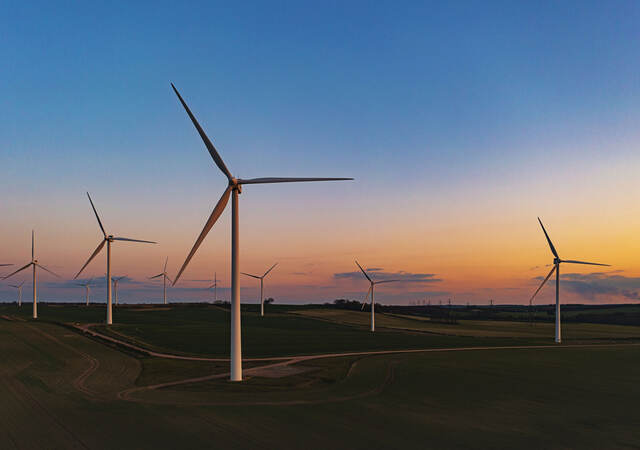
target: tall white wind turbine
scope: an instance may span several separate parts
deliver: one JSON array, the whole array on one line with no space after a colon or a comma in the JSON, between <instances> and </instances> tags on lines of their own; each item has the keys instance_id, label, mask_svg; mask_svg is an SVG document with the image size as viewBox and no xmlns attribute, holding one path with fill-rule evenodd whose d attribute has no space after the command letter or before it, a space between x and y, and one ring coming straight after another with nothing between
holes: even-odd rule
<instances>
[{"instance_id":1,"label":"tall white wind turbine","mask_svg":"<svg viewBox=\"0 0 640 450\"><path fill-rule=\"evenodd\" d=\"M30 262L24 266L12 273L4 277L4 280L14 275L31 266L33 275L33 318L37 320L37 273L36 268L39 268L48 272L59 278L59 276L50 270L41 265L35 257L35 233L32 229L32 258Z\"/></svg>"},{"instance_id":2,"label":"tall white wind turbine","mask_svg":"<svg viewBox=\"0 0 640 450\"><path fill-rule=\"evenodd\" d=\"M118 283L123 279L127 277L127 275L123 276L117 277L112 277L115 300L115 305L118 305Z\"/></svg>"},{"instance_id":3,"label":"tall white wind turbine","mask_svg":"<svg viewBox=\"0 0 640 450\"><path fill-rule=\"evenodd\" d=\"M161 277L163 278L163 297L164 301L162 302L166 305L167 304L166 291L166 281L169 280L172 284L172 280L168 277L167 270L168 256L165 261L164 269L163 272L157 275L148 278L151 279L155 279Z\"/></svg>"},{"instance_id":4,"label":"tall white wind turbine","mask_svg":"<svg viewBox=\"0 0 640 450\"><path fill-rule=\"evenodd\" d=\"M9 286L17 289L18 291L18 306L21 307L22 301L22 288L24 284L24 281L17 285L9 285Z\"/></svg>"},{"instance_id":5,"label":"tall white wind turbine","mask_svg":"<svg viewBox=\"0 0 640 450\"><path fill-rule=\"evenodd\" d=\"M232 243L231 272L231 321L230 380L235 381L242 381L241 325L239 272L239 218L238 201L243 185L253 184L324 181L352 180L352 178L266 178L240 179L233 177L212 143L173 84L173 89L204 143L217 166L227 178L228 186L219 200L187 257L173 284L176 283L200 245L227 205L230 196L232 196L232 234L231 239Z\"/></svg>"},{"instance_id":6,"label":"tall white wind turbine","mask_svg":"<svg viewBox=\"0 0 640 450\"><path fill-rule=\"evenodd\" d=\"M78 283L77 285L85 288L86 300L86 306L89 306L90 300L90 295L92 278L87 281L83 283Z\"/></svg>"},{"instance_id":7,"label":"tall white wind turbine","mask_svg":"<svg viewBox=\"0 0 640 450\"><path fill-rule=\"evenodd\" d=\"M375 308L374 293L375 285L385 283L396 282L400 280L384 280L374 281L366 272L362 267L356 260L355 262L362 272L363 274L370 283L370 287L365 298L363 303L362 310L366 304L367 297L371 296L371 325L370 329L373 333L375 330Z\"/></svg>"},{"instance_id":8,"label":"tall white wind turbine","mask_svg":"<svg viewBox=\"0 0 640 450\"><path fill-rule=\"evenodd\" d=\"M532 296L530 300L530 304L538 293L555 271L556 275L556 300L555 323L555 343L561 343L561 313L559 296L560 290L560 264L563 263L578 264L604 266L611 266L606 264L587 262L575 260L564 260L560 258L544 226L539 217L538 220L543 231L551 251L554 257L553 262L553 267L546 277Z\"/></svg>"},{"instance_id":9,"label":"tall white wind turbine","mask_svg":"<svg viewBox=\"0 0 640 450\"><path fill-rule=\"evenodd\" d=\"M264 279L272 269L276 267L278 263L276 263L268 269L262 276L241 272L243 274L250 277L260 280L260 310L261 316L264 316L264 304L263 289Z\"/></svg>"},{"instance_id":10,"label":"tall white wind turbine","mask_svg":"<svg viewBox=\"0 0 640 450\"><path fill-rule=\"evenodd\" d=\"M106 321L107 325L112 325L112 301L111 256L111 244L115 241L121 241L147 243L155 244L157 242L143 240L139 240L122 237L116 237L107 234L103 226L90 196L88 192L87 193L90 203L104 237L95 250L73 279L75 279L80 275L85 268L100 252L106 243L107 245L107 304Z\"/></svg>"}]
</instances>

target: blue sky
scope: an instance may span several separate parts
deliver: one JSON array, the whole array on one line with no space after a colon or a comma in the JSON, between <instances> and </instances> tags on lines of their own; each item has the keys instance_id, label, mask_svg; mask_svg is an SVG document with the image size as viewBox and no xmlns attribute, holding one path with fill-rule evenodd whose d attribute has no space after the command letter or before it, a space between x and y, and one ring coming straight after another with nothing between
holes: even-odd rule
<instances>
[{"instance_id":1,"label":"blue sky","mask_svg":"<svg viewBox=\"0 0 640 450\"><path fill-rule=\"evenodd\" d=\"M55 240L51 255L65 254L61 268L72 274L98 240L83 194L89 189L112 225L176 245L152 255L160 261L169 253L175 266L180 262L225 185L169 87L174 81L216 144L230 169L239 176L354 176L357 182L348 187L269 188L252 190L243 223L264 222L265 233L294 233L302 227L336 253L363 253L388 272L434 273L445 280L466 278L472 264L455 242L448 246L457 263L444 254L423 253L441 262L418 264L419 257L395 242L393 259L375 252L376 243L407 224L428 221L421 234L456 241L455 230L491 224L506 230L524 221L520 205L531 206L531 240L538 246L535 216L546 213L562 225L598 216L588 210L590 203L605 204L618 191L615 203L604 207L604 222L619 224L619 233L627 233L628 214L623 207L638 199L633 190L640 132L640 4L636 2L264 2L239 5L218 3L112 2L102 4L34 2L4 2L0 8L0 172L5 196L0 202L6 241L0 243L10 261L22 259L18 244L33 226L43 231L45 242ZM254 228L246 241L257 249L256 266L268 265L275 248L286 246L284 237L270 247ZM322 279L353 270L351 255L326 268ZM334 213L335 241L323 226L314 226L328 209ZM271 208L279 211L290 230L266 216ZM298 219L294 205L313 204L313 211ZM635 276L640 268L626 256L624 270ZM227 228L212 240L227 246ZM289 281L282 279L282 296L287 296ZM216 265L226 264L225 256L213 256ZM156 260L145 271L155 272ZM295 257L293 248L282 257ZM170 216L162 228L156 224Z\"/></svg>"}]
</instances>

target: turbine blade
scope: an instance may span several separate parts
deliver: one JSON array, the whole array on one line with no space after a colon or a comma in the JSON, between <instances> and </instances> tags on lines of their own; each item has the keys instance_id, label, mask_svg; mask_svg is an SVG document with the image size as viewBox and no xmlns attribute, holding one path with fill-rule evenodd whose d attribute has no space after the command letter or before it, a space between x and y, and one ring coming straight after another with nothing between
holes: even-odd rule
<instances>
[{"instance_id":1,"label":"turbine blade","mask_svg":"<svg viewBox=\"0 0 640 450\"><path fill-rule=\"evenodd\" d=\"M363 304L361 308L361 311L365 309L364 308L366 305L367 300L370 294L372 289L372 285L370 285L370 287L363 301Z\"/></svg>"},{"instance_id":2,"label":"turbine blade","mask_svg":"<svg viewBox=\"0 0 640 450\"><path fill-rule=\"evenodd\" d=\"M214 208L202 231L196 241L180 270L173 283L175 285L195 253L208 233L224 210L228 202L231 193L232 187L228 186Z\"/></svg>"},{"instance_id":3,"label":"turbine blade","mask_svg":"<svg viewBox=\"0 0 640 450\"><path fill-rule=\"evenodd\" d=\"M33 229L32 232L32 262L35 258L35 233Z\"/></svg>"},{"instance_id":4,"label":"turbine blade","mask_svg":"<svg viewBox=\"0 0 640 450\"><path fill-rule=\"evenodd\" d=\"M87 191L87 195L89 199L93 210L100 227L103 233L104 237L108 236L107 235L105 230L102 224L96 209L88 192Z\"/></svg>"},{"instance_id":5,"label":"turbine blade","mask_svg":"<svg viewBox=\"0 0 640 450\"><path fill-rule=\"evenodd\" d=\"M168 281L169 280L173 285L173 282L169 276L165 274L164 275Z\"/></svg>"},{"instance_id":6,"label":"turbine blade","mask_svg":"<svg viewBox=\"0 0 640 450\"><path fill-rule=\"evenodd\" d=\"M255 275L243 272L241 272L241 274L252 277L258 279L259 279L262 277Z\"/></svg>"},{"instance_id":7,"label":"turbine blade","mask_svg":"<svg viewBox=\"0 0 640 450\"><path fill-rule=\"evenodd\" d=\"M550 248L553 254L556 258L559 258L558 254L552 242L551 241L547 232L539 217L538 216L538 220L542 228L549 245Z\"/></svg>"},{"instance_id":8,"label":"turbine blade","mask_svg":"<svg viewBox=\"0 0 640 450\"><path fill-rule=\"evenodd\" d=\"M217 283L212 284L211 286L207 287L207 289L211 289L217 286Z\"/></svg>"},{"instance_id":9,"label":"turbine blade","mask_svg":"<svg viewBox=\"0 0 640 450\"><path fill-rule=\"evenodd\" d=\"M277 183L300 182L305 182L328 181L340 181L353 180L353 178L301 178L279 177L262 177L264 178L243 179L239 179L238 182L240 184L264 184Z\"/></svg>"},{"instance_id":10,"label":"turbine blade","mask_svg":"<svg viewBox=\"0 0 640 450\"><path fill-rule=\"evenodd\" d=\"M55 276L59 278L60 278L60 276L54 272L50 270L38 263L36 263L36 266Z\"/></svg>"},{"instance_id":11,"label":"turbine blade","mask_svg":"<svg viewBox=\"0 0 640 450\"><path fill-rule=\"evenodd\" d=\"M12 266L14 264L0 264L0 267Z\"/></svg>"},{"instance_id":12,"label":"turbine blade","mask_svg":"<svg viewBox=\"0 0 640 450\"><path fill-rule=\"evenodd\" d=\"M581 264L590 265L605 266L610 267L610 265L608 264L597 263L580 261L574 260L561 260L562 263L566 263Z\"/></svg>"},{"instance_id":13,"label":"turbine blade","mask_svg":"<svg viewBox=\"0 0 640 450\"><path fill-rule=\"evenodd\" d=\"M373 281L368 275L365 271L360 265L357 261L356 259L355 261L356 263L360 269L367 279L371 282Z\"/></svg>"},{"instance_id":14,"label":"turbine blade","mask_svg":"<svg viewBox=\"0 0 640 450\"><path fill-rule=\"evenodd\" d=\"M149 277L149 279L153 279L161 277L165 274L164 273L160 273L162 274L159 274L155 276Z\"/></svg>"},{"instance_id":15,"label":"turbine blade","mask_svg":"<svg viewBox=\"0 0 640 450\"><path fill-rule=\"evenodd\" d=\"M174 85L171 83L173 89L190 118L195 127L208 150L211 156L218 167L227 177L230 181L233 178L230 172L227 168L224 162L217 151L215 147L208 137L187 105Z\"/></svg>"},{"instance_id":16,"label":"turbine blade","mask_svg":"<svg viewBox=\"0 0 640 450\"><path fill-rule=\"evenodd\" d=\"M33 264L32 262L31 262L27 264L14 272L2 278L5 279L6 279L18 273L27 268Z\"/></svg>"},{"instance_id":17,"label":"turbine blade","mask_svg":"<svg viewBox=\"0 0 640 450\"><path fill-rule=\"evenodd\" d=\"M553 267L546 277L532 296L529 301L530 304L541 289L547 281L552 275L555 271L557 267L555 264Z\"/></svg>"},{"instance_id":18,"label":"turbine blade","mask_svg":"<svg viewBox=\"0 0 640 450\"><path fill-rule=\"evenodd\" d=\"M392 280L387 280L375 281L374 284L378 284L387 283L403 281L398 279L394 279Z\"/></svg>"},{"instance_id":19,"label":"turbine blade","mask_svg":"<svg viewBox=\"0 0 640 450\"><path fill-rule=\"evenodd\" d=\"M166 273L168 260L168 255L166 258L163 272Z\"/></svg>"},{"instance_id":20,"label":"turbine blade","mask_svg":"<svg viewBox=\"0 0 640 450\"><path fill-rule=\"evenodd\" d=\"M106 239L103 239L101 242L86 262L82 267L79 272L75 275L74 279L78 279L77 278L91 261L101 250L104 246L106 242Z\"/></svg>"},{"instance_id":21,"label":"turbine blade","mask_svg":"<svg viewBox=\"0 0 640 450\"><path fill-rule=\"evenodd\" d=\"M268 269L264 274L262 277L262 278L266 277L267 274L274 268L279 264L277 263L276 263Z\"/></svg>"},{"instance_id":22,"label":"turbine blade","mask_svg":"<svg viewBox=\"0 0 640 450\"><path fill-rule=\"evenodd\" d=\"M144 243L157 244L157 242L151 241L134 239L121 237L115 237L111 238L114 240L121 241L135 242Z\"/></svg>"}]
</instances>

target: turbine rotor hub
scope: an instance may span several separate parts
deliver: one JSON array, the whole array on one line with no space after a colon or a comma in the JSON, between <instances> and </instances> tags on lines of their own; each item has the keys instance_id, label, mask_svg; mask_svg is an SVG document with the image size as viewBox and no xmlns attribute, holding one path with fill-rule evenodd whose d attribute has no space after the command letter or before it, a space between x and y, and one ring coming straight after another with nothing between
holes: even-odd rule
<instances>
[{"instance_id":1,"label":"turbine rotor hub","mask_svg":"<svg viewBox=\"0 0 640 450\"><path fill-rule=\"evenodd\" d=\"M554 265L557 265L562 262L560 258L554 258Z\"/></svg>"}]
</instances>

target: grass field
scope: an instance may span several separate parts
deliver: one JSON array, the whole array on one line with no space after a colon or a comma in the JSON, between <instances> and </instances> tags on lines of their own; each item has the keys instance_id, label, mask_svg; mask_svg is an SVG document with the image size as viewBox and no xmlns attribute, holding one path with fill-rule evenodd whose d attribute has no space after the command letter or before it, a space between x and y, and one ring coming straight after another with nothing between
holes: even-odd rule
<instances>
[{"instance_id":1,"label":"grass field","mask_svg":"<svg viewBox=\"0 0 640 450\"><path fill-rule=\"evenodd\" d=\"M252 311L243 312L243 343L246 356L285 356L387 349L450 349L436 352L349 356L300 360L280 377L250 371L263 363L245 363L247 378L242 384L226 382L226 362L182 361L142 356L89 338L61 323L100 323L104 318L104 306L41 306L39 321L28 320L28 309L2 304L0 313L13 319L0 322L0 448L368 448L637 448L640 437L637 416L640 345L639 327L586 324L566 324L567 345L542 348L453 350L458 347L551 344L554 330L546 325L529 326L525 323L464 321L457 325L435 324L423 319L379 314L376 318L380 331L373 335L367 331L368 313L309 308L275 309L262 320ZM166 352L227 357L228 350L228 311L211 306L162 309L118 308L110 333ZM146 386L206 376L208 380L145 390ZM597 347L570 347L593 343Z\"/></svg>"}]
</instances>

